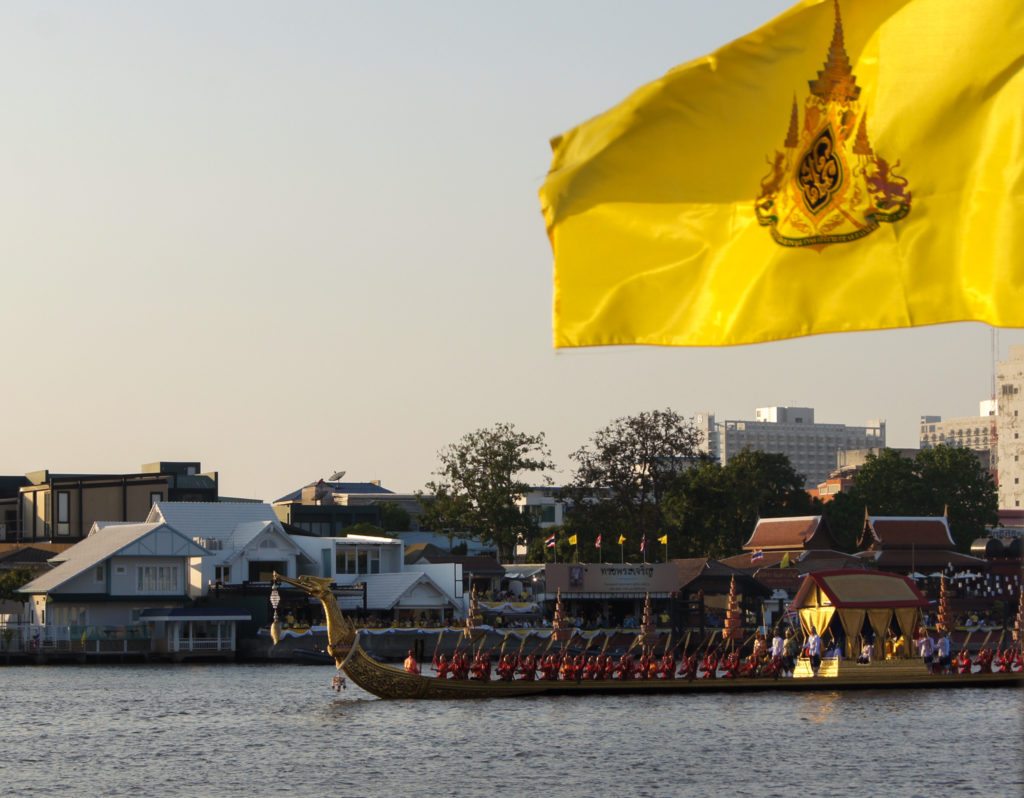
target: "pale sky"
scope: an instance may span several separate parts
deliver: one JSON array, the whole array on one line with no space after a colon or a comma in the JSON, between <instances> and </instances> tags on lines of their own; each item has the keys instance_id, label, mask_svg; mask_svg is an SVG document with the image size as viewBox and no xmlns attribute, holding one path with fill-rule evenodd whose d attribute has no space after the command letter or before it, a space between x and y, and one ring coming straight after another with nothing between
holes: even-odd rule
<instances>
[{"instance_id":1,"label":"pale sky","mask_svg":"<svg viewBox=\"0 0 1024 798\"><path fill-rule=\"evenodd\" d=\"M339 469L352 481L378 480L397 493L421 489L437 467L437 452L466 433L502 421L546 436L563 482L572 476L568 455L616 417L669 407L685 415L712 411L720 419L753 419L756 406L814 406L817 421L857 425L884 418L890 446L916 446L919 415L970 416L992 390L991 328L976 324L826 336L735 348L602 348L556 352L551 345L552 258L536 196L550 163L549 139L612 106L642 84L755 28L789 6L788 0L593 0L284 2L54 2L0 3L0 70L6 121L0 128L0 251L6 276L2 317L9 358L0 472L129 472L157 460L195 460L220 473L222 494L271 500ZM997 358L1024 341L1024 330L1002 330Z\"/></svg>"}]
</instances>

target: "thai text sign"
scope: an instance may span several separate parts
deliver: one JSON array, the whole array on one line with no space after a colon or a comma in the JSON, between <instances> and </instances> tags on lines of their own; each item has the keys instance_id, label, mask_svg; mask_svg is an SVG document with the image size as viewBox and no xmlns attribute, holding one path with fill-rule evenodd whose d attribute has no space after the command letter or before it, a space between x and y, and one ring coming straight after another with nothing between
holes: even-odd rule
<instances>
[{"instance_id":1,"label":"thai text sign","mask_svg":"<svg viewBox=\"0 0 1024 798\"><path fill-rule=\"evenodd\" d=\"M547 592L552 593L559 589L564 593L626 593L671 592L679 589L679 572L675 563L622 564L602 563L553 563L545 566Z\"/></svg>"}]
</instances>

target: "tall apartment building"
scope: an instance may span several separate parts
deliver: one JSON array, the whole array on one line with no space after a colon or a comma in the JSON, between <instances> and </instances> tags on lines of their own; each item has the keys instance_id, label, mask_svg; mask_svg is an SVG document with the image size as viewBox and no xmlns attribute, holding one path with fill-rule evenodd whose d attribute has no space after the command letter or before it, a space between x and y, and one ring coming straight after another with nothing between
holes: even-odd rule
<instances>
[{"instance_id":1,"label":"tall apartment building","mask_svg":"<svg viewBox=\"0 0 1024 798\"><path fill-rule=\"evenodd\" d=\"M885 422L881 420L869 420L866 426L856 427L839 424L815 423L814 409L805 407L765 407L756 409L754 421L729 420L718 422L713 414L699 413L694 418L702 434L707 452L724 465L737 453L745 448L787 455L795 470L803 475L806 487L814 487L825 481L836 465L838 451L850 449L872 449L885 447Z\"/></svg>"},{"instance_id":2,"label":"tall apartment building","mask_svg":"<svg viewBox=\"0 0 1024 798\"><path fill-rule=\"evenodd\" d=\"M996 445L998 476L998 500L1000 509L1009 510L1024 508L1024 345L1010 346L1009 360L997 365L997 441Z\"/></svg>"}]
</instances>

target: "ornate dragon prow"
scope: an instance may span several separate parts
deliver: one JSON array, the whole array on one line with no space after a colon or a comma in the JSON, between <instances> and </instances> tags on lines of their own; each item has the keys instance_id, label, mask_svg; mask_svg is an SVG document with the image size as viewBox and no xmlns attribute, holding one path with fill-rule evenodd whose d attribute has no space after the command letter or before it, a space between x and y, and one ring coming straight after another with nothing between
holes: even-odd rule
<instances>
[{"instance_id":1,"label":"ornate dragon prow","mask_svg":"<svg viewBox=\"0 0 1024 798\"><path fill-rule=\"evenodd\" d=\"M340 669L355 639L356 631L354 624L344 616L330 587L333 582L330 578L303 575L296 578L286 577L275 572L273 576L274 580L286 583L302 590L312 597L319 599L324 609L327 627L328 643L327 651L335 660L336 666Z\"/></svg>"}]
</instances>

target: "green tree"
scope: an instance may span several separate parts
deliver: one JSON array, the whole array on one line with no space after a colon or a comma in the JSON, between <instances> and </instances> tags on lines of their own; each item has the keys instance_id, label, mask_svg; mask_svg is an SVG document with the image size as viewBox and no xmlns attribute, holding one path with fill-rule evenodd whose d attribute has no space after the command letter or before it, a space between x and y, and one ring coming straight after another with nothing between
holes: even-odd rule
<instances>
[{"instance_id":1,"label":"green tree","mask_svg":"<svg viewBox=\"0 0 1024 798\"><path fill-rule=\"evenodd\" d=\"M15 592L21 587L34 579L37 571L29 568L16 568L3 572L0 576L0 601L17 601L23 603L28 599L25 595Z\"/></svg>"},{"instance_id":2,"label":"green tree","mask_svg":"<svg viewBox=\"0 0 1024 798\"><path fill-rule=\"evenodd\" d=\"M428 483L425 488L436 497L441 496L445 511L465 530L496 546L501 557L512 558L516 544L525 541L537 524L530 514L522 513L516 503L533 485L523 477L534 473L546 485L552 481L541 473L555 468L542 433L533 435L520 432L510 423L499 423L467 434L438 453L440 467L435 473L440 479Z\"/></svg>"},{"instance_id":3,"label":"green tree","mask_svg":"<svg viewBox=\"0 0 1024 798\"><path fill-rule=\"evenodd\" d=\"M998 492L989 473L982 468L976 454L971 449L941 445L932 449L921 450L913 459L904 458L894 449L885 449L878 455L868 455L865 463L854 475L852 488L836 496L826 507L830 527L844 545L852 550L861 533L866 512L876 516L938 516L948 514L951 532L958 550L968 551L973 540L985 534L986 526L997 524Z\"/></svg>"},{"instance_id":4,"label":"green tree","mask_svg":"<svg viewBox=\"0 0 1024 798\"><path fill-rule=\"evenodd\" d=\"M721 557L737 554L753 531L758 518L817 514L821 512L820 502L811 498L804 488L804 478L792 466L787 455L746 448L734 455L724 467L708 459L684 473L675 485L667 502L667 516L680 530L678 549L674 549L670 537L670 555Z\"/></svg>"},{"instance_id":5,"label":"green tree","mask_svg":"<svg viewBox=\"0 0 1024 798\"><path fill-rule=\"evenodd\" d=\"M409 531L411 523L411 517L408 511L393 502L383 502L378 505L381 513L381 526L386 530L393 532L398 532Z\"/></svg>"},{"instance_id":6,"label":"green tree","mask_svg":"<svg viewBox=\"0 0 1024 798\"><path fill-rule=\"evenodd\" d=\"M569 455L578 464L573 478L565 493L573 502L572 525L577 529L587 529L593 538L599 532L605 541L617 540L620 535L626 535L631 555L638 552L640 540L645 537L651 547L659 536L674 532L664 515L663 501L674 481L700 457L701 434L695 423L670 409L649 411L617 419L595 433L588 444Z\"/></svg>"}]
</instances>

